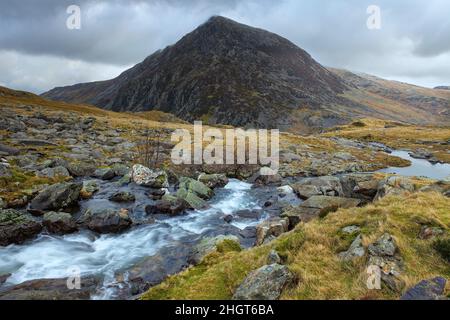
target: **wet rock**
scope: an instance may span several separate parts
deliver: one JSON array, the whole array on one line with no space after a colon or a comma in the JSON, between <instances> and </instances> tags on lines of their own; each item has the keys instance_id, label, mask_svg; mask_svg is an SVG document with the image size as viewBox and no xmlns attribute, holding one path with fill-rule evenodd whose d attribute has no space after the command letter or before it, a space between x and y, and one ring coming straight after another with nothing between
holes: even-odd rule
<instances>
[{"instance_id":1,"label":"wet rock","mask_svg":"<svg viewBox=\"0 0 450 320\"><path fill-rule=\"evenodd\" d=\"M208 200L214 195L213 191L201 182L187 177L181 177L180 180L179 188L176 194L177 197L184 200L188 204L190 208L195 209L200 209L206 206L206 201L204 200Z\"/></svg>"},{"instance_id":2,"label":"wet rock","mask_svg":"<svg viewBox=\"0 0 450 320\"><path fill-rule=\"evenodd\" d=\"M51 233L59 234L60 235L72 233L77 231L76 223L72 216L68 213L60 212L47 212L43 217L43 224L47 229Z\"/></svg>"},{"instance_id":3,"label":"wet rock","mask_svg":"<svg viewBox=\"0 0 450 320\"><path fill-rule=\"evenodd\" d=\"M255 271L251 272L244 280L242 284L237 289L233 296L233 300L275 300L279 299L283 289L288 285L294 281L294 277L287 267L279 264L273 264L264 266Z\"/></svg>"},{"instance_id":4,"label":"wet rock","mask_svg":"<svg viewBox=\"0 0 450 320\"><path fill-rule=\"evenodd\" d=\"M132 167L132 178L135 183L142 186L158 189L165 188L169 188L168 179L166 172L159 170L152 170L144 166L138 164Z\"/></svg>"},{"instance_id":5,"label":"wet rock","mask_svg":"<svg viewBox=\"0 0 450 320\"><path fill-rule=\"evenodd\" d=\"M271 250L267 258L267 264L271 265L272 264L281 264L281 259L277 252L275 250Z\"/></svg>"},{"instance_id":6,"label":"wet rock","mask_svg":"<svg viewBox=\"0 0 450 320\"><path fill-rule=\"evenodd\" d=\"M84 199L88 199L92 198L93 194L98 191L99 191L99 187L97 182L94 180L85 180L87 181L83 181L82 188L80 192L80 196Z\"/></svg>"},{"instance_id":7,"label":"wet rock","mask_svg":"<svg viewBox=\"0 0 450 320\"><path fill-rule=\"evenodd\" d=\"M92 175L94 177L103 180L111 180L115 177L115 173L113 169L111 168L98 168L100 169L96 169Z\"/></svg>"},{"instance_id":8,"label":"wet rock","mask_svg":"<svg viewBox=\"0 0 450 320\"><path fill-rule=\"evenodd\" d=\"M225 215L224 215L223 219L225 222L230 223L232 222L234 218L233 215L229 214Z\"/></svg>"},{"instance_id":9,"label":"wet rock","mask_svg":"<svg viewBox=\"0 0 450 320\"><path fill-rule=\"evenodd\" d=\"M25 214L15 210L11 209L4 210L0 210L0 246L6 246L13 243L20 244L29 239L32 238L41 232L42 228L42 225Z\"/></svg>"},{"instance_id":10,"label":"wet rock","mask_svg":"<svg viewBox=\"0 0 450 320\"><path fill-rule=\"evenodd\" d=\"M238 244L240 243L239 238L233 235L218 235L220 236L206 238L202 239L198 244L194 246L192 255L189 260L190 263L195 265L201 262L204 257L210 253L216 251L217 247L223 242L227 240L235 242Z\"/></svg>"},{"instance_id":11,"label":"wet rock","mask_svg":"<svg viewBox=\"0 0 450 320\"><path fill-rule=\"evenodd\" d=\"M84 214L82 218L81 223L91 230L95 232L103 234L110 233L118 233L123 231L130 227L132 223L128 210L124 209L117 210L109 209L102 209L94 210L88 209Z\"/></svg>"},{"instance_id":12,"label":"wet rock","mask_svg":"<svg viewBox=\"0 0 450 320\"><path fill-rule=\"evenodd\" d=\"M399 300L437 300L443 298L447 281L444 277L437 277L429 280L424 280L420 282L413 287L407 290L402 296Z\"/></svg>"},{"instance_id":13,"label":"wet rock","mask_svg":"<svg viewBox=\"0 0 450 320\"><path fill-rule=\"evenodd\" d=\"M225 187L228 183L229 181L225 174L200 174L200 175L197 180L201 182L211 189L220 188Z\"/></svg>"},{"instance_id":14,"label":"wet rock","mask_svg":"<svg viewBox=\"0 0 450 320\"><path fill-rule=\"evenodd\" d=\"M271 175L262 175L259 170L257 173L253 174L253 176L248 179L248 182L251 183L258 185L265 185L263 186L272 185L279 185L282 183L282 179L281 175L277 174Z\"/></svg>"},{"instance_id":15,"label":"wet rock","mask_svg":"<svg viewBox=\"0 0 450 320\"><path fill-rule=\"evenodd\" d=\"M131 178L131 173L130 175L129 173L125 175L119 179L116 183L118 186L129 185L127 184L131 183L132 179Z\"/></svg>"},{"instance_id":16,"label":"wet rock","mask_svg":"<svg viewBox=\"0 0 450 320\"><path fill-rule=\"evenodd\" d=\"M70 163L67 168L71 175L75 177L81 177L90 176L95 172L96 168L93 164L83 163Z\"/></svg>"},{"instance_id":17,"label":"wet rock","mask_svg":"<svg viewBox=\"0 0 450 320\"><path fill-rule=\"evenodd\" d=\"M65 167L62 166L58 166L53 168L52 167L46 168L40 171L36 174L39 177L45 177L49 178L62 177L70 177L70 173L69 172Z\"/></svg>"},{"instance_id":18,"label":"wet rock","mask_svg":"<svg viewBox=\"0 0 450 320\"><path fill-rule=\"evenodd\" d=\"M42 215L44 211L56 211L67 208L77 205L80 192L82 188L82 183L58 183L50 186L39 192L39 193L31 202L28 209L32 214Z\"/></svg>"},{"instance_id":19,"label":"wet rock","mask_svg":"<svg viewBox=\"0 0 450 320\"><path fill-rule=\"evenodd\" d=\"M249 226L240 231L239 235L242 237L247 239L256 238L257 231L256 227L252 226Z\"/></svg>"},{"instance_id":20,"label":"wet rock","mask_svg":"<svg viewBox=\"0 0 450 320\"><path fill-rule=\"evenodd\" d=\"M374 200L377 200L388 195L400 195L406 192L414 192L415 188L414 184L407 178L399 176L391 176L381 181L379 184L377 193Z\"/></svg>"},{"instance_id":21,"label":"wet rock","mask_svg":"<svg viewBox=\"0 0 450 320\"><path fill-rule=\"evenodd\" d=\"M114 171L115 176L120 177L122 177L126 175L130 174L130 169L128 166L121 164L115 164L112 166L112 170Z\"/></svg>"},{"instance_id":22,"label":"wet rock","mask_svg":"<svg viewBox=\"0 0 450 320\"><path fill-rule=\"evenodd\" d=\"M136 200L135 195L129 192L121 191L123 192L118 192L112 195L109 199L110 201L119 202L133 202Z\"/></svg>"},{"instance_id":23,"label":"wet rock","mask_svg":"<svg viewBox=\"0 0 450 320\"><path fill-rule=\"evenodd\" d=\"M263 213L261 210L256 210L258 209L253 210L247 209L242 209L244 210L239 210L235 212L235 215L241 218L246 219L253 219L255 220L260 219Z\"/></svg>"},{"instance_id":24,"label":"wet rock","mask_svg":"<svg viewBox=\"0 0 450 320\"><path fill-rule=\"evenodd\" d=\"M365 250L362 244L362 239L361 235L358 235L354 241L352 243L347 251L339 253L339 258L344 261L350 261L360 257L363 257L365 253Z\"/></svg>"},{"instance_id":25,"label":"wet rock","mask_svg":"<svg viewBox=\"0 0 450 320\"><path fill-rule=\"evenodd\" d=\"M16 148L12 147L2 144L0 144L0 152L2 152L6 154L6 155L13 156L18 155L20 152L20 150Z\"/></svg>"},{"instance_id":26,"label":"wet rock","mask_svg":"<svg viewBox=\"0 0 450 320\"><path fill-rule=\"evenodd\" d=\"M127 270L128 278L128 282L125 287L131 286L131 295L135 295L141 293L158 284L164 281L167 277L178 273L189 266L188 260L191 253L190 247L181 243L177 244L177 245L164 248L155 255L144 259L129 270Z\"/></svg>"},{"instance_id":27,"label":"wet rock","mask_svg":"<svg viewBox=\"0 0 450 320\"><path fill-rule=\"evenodd\" d=\"M147 214L161 214L178 215L183 213L187 209L188 205L184 200L172 195L164 195L161 200L156 201L154 204L146 206L145 210Z\"/></svg>"},{"instance_id":28,"label":"wet rock","mask_svg":"<svg viewBox=\"0 0 450 320\"><path fill-rule=\"evenodd\" d=\"M288 231L289 224L288 219L278 218L274 218L263 222L259 224L256 228L257 235L256 236L256 245L261 245L267 243L271 241L282 234Z\"/></svg>"},{"instance_id":29,"label":"wet rock","mask_svg":"<svg viewBox=\"0 0 450 320\"><path fill-rule=\"evenodd\" d=\"M27 281L21 284L10 287L0 292L0 300L89 300L94 293L97 287L101 284L98 279L92 277L88 278L81 278L80 285L80 289L72 290L68 288L67 279L43 279Z\"/></svg>"}]
</instances>

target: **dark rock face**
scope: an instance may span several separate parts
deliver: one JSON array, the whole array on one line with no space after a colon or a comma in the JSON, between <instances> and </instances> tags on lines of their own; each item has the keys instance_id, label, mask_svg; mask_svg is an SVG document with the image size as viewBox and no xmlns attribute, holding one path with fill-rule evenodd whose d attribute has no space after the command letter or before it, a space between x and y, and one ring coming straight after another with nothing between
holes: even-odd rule
<instances>
[{"instance_id":1,"label":"dark rock face","mask_svg":"<svg viewBox=\"0 0 450 320\"><path fill-rule=\"evenodd\" d=\"M436 300L442 297L444 293L447 281L444 277L437 277L430 280L424 280L420 282L416 285L405 292L405 293L401 298L401 300Z\"/></svg>"},{"instance_id":2,"label":"dark rock face","mask_svg":"<svg viewBox=\"0 0 450 320\"><path fill-rule=\"evenodd\" d=\"M136 198L135 197L132 193L126 192L117 192L109 198L110 201L119 202L134 202Z\"/></svg>"},{"instance_id":3,"label":"dark rock face","mask_svg":"<svg viewBox=\"0 0 450 320\"><path fill-rule=\"evenodd\" d=\"M171 195L165 195L162 199L155 202L154 204L146 206L145 210L147 214L163 214L176 215L181 214L188 208L188 204L184 200Z\"/></svg>"},{"instance_id":4,"label":"dark rock face","mask_svg":"<svg viewBox=\"0 0 450 320\"><path fill-rule=\"evenodd\" d=\"M142 62L113 80L75 85L70 87L56 88L44 94L45 98L75 102L87 102L110 110L121 111L142 111L151 108L171 113L185 120L192 121L207 115L209 124L251 125L259 127L286 127L292 125L293 119L290 115L295 112L302 114L300 121L307 126L330 126L343 122L344 117L338 113L320 108L324 105L331 106L349 102L337 96L348 87L339 78L316 62L309 54L284 38L269 32L244 25L222 17L214 17L184 37L177 43L161 51L157 51ZM322 117L308 117L307 115L320 110Z\"/></svg>"},{"instance_id":5,"label":"dark rock face","mask_svg":"<svg viewBox=\"0 0 450 320\"><path fill-rule=\"evenodd\" d=\"M81 189L82 189L82 183L59 183L48 187L41 191L32 201L29 206L28 210L34 214L42 215L44 211L49 211L53 210L55 211L73 206L77 204Z\"/></svg>"},{"instance_id":6,"label":"dark rock face","mask_svg":"<svg viewBox=\"0 0 450 320\"><path fill-rule=\"evenodd\" d=\"M81 288L72 290L68 289L67 283L67 279L45 279L33 280L5 289L7 290L0 291L0 300L89 300L97 287L101 283L96 278L81 278L80 284Z\"/></svg>"},{"instance_id":7,"label":"dark rock face","mask_svg":"<svg viewBox=\"0 0 450 320\"><path fill-rule=\"evenodd\" d=\"M0 210L0 246L6 246L13 243L19 244L37 235L42 229L41 224L33 220L25 214L15 210L11 209L7 209L5 210Z\"/></svg>"},{"instance_id":8,"label":"dark rock face","mask_svg":"<svg viewBox=\"0 0 450 320\"><path fill-rule=\"evenodd\" d=\"M117 233L123 231L131 226L132 221L128 214L128 211L124 209L117 211L109 209L105 209L103 210L93 211L89 210L84 213L81 223L87 226L87 228L95 232L103 234L110 233Z\"/></svg>"}]
</instances>

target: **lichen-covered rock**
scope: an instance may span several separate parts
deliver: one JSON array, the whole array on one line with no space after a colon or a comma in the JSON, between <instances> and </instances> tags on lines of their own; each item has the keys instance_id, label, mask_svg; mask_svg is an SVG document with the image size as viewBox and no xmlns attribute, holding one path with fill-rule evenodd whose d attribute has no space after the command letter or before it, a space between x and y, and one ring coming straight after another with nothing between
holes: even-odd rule
<instances>
[{"instance_id":1,"label":"lichen-covered rock","mask_svg":"<svg viewBox=\"0 0 450 320\"><path fill-rule=\"evenodd\" d=\"M13 243L18 244L22 243L27 240L39 234L42 229L42 225L25 214L21 212L11 209L4 210L0 210L0 246L6 246Z\"/></svg>"},{"instance_id":2,"label":"lichen-covered rock","mask_svg":"<svg viewBox=\"0 0 450 320\"><path fill-rule=\"evenodd\" d=\"M442 298L444 294L446 286L447 280L442 277L438 277L428 280L424 280L420 282L413 287L409 289L402 295L401 300L437 300Z\"/></svg>"},{"instance_id":3,"label":"lichen-covered rock","mask_svg":"<svg viewBox=\"0 0 450 320\"><path fill-rule=\"evenodd\" d=\"M93 180L85 180L87 181L83 181L82 188L80 192L80 196L84 199L90 199L93 195L95 192L99 191L99 187L97 181Z\"/></svg>"},{"instance_id":4,"label":"lichen-covered rock","mask_svg":"<svg viewBox=\"0 0 450 320\"><path fill-rule=\"evenodd\" d=\"M70 174L74 177L81 177L90 176L94 173L96 169L95 165L88 163L80 162L82 163L73 163L69 164L67 168Z\"/></svg>"},{"instance_id":5,"label":"lichen-covered rock","mask_svg":"<svg viewBox=\"0 0 450 320\"><path fill-rule=\"evenodd\" d=\"M399 176L391 176L381 181L379 184L377 193L374 200L377 200L388 195L399 195L403 194L407 192L415 192L415 187L411 180L407 178Z\"/></svg>"},{"instance_id":6,"label":"lichen-covered rock","mask_svg":"<svg viewBox=\"0 0 450 320\"><path fill-rule=\"evenodd\" d=\"M62 177L70 177L70 173L69 172L65 167L61 166L58 166L54 167L49 167L44 169L40 171L36 174L39 177L45 177L49 178Z\"/></svg>"},{"instance_id":7,"label":"lichen-covered rock","mask_svg":"<svg viewBox=\"0 0 450 320\"><path fill-rule=\"evenodd\" d=\"M123 231L131 226L132 221L127 210L123 209L119 210L106 209L92 210L88 209L84 214L82 218L82 224L86 226L89 229L95 232L104 234L107 233L117 233Z\"/></svg>"},{"instance_id":8,"label":"lichen-covered rock","mask_svg":"<svg viewBox=\"0 0 450 320\"><path fill-rule=\"evenodd\" d=\"M152 170L144 166L137 164L132 167L132 178L135 183L142 186L158 189L163 188L168 188L169 186L167 172L160 170Z\"/></svg>"},{"instance_id":9,"label":"lichen-covered rock","mask_svg":"<svg viewBox=\"0 0 450 320\"><path fill-rule=\"evenodd\" d=\"M206 201L204 200L209 200L213 196L214 192L209 188L201 182L190 178L182 177L180 180L179 188L176 194L177 197L184 200L188 204L190 208L195 209L200 209L206 206Z\"/></svg>"},{"instance_id":10,"label":"lichen-covered rock","mask_svg":"<svg viewBox=\"0 0 450 320\"><path fill-rule=\"evenodd\" d=\"M378 256L394 256L395 252L396 252L397 248L395 240L390 234L386 233L385 233L375 242L373 244L369 245L368 249L371 255Z\"/></svg>"},{"instance_id":11,"label":"lichen-covered rock","mask_svg":"<svg viewBox=\"0 0 450 320\"><path fill-rule=\"evenodd\" d=\"M72 233L77 231L77 226L75 221L72 216L68 213L60 212L47 212L43 217L43 223L44 225L50 233L60 234L60 235Z\"/></svg>"},{"instance_id":12,"label":"lichen-covered rock","mask_svg":"<svg viewBox=\"0 0 450 320\"><path fill-rule=\"evenodd\" d=\"M204 173L199 175L198 180L204 184L208 187L212 189L223 187L227 185L229 181L225 174L204 174Z\"/></svg>"},{"instance_id":13,"label":"lichen-covered rock","mask_svg":"<svg viewBox=\"0 0 450 320\"><path fill-rule=\"evenodd\" d=\"M31 202L28 209L32 214L42 215L44 211L59 211L57 210L68 208L77 204L81 189L82 189L82 183L58 183L60 184L55 184L48 187L39 192L39 193Z\"/></svg>"},{"instance_id":14,"label":"lichen-covered rock","mask_svg":"<svg viewBox=\"0 0 450 320\"><path fill-rule=\"evenodd\" d=\"M323 176L325 177L311 178L307 178L300 181L298 183L292 184L294 190L301 199L307 199L315 195L336 196L344 196L342 186L339 178L330 176Z\"/></svg>"},{"instance_id":15,"label":"lichen-covered rock","mask_svg":"<svg viewBox=\"0 0 450 320\"><path fill-rule=\"evenodd\" d=\"M283 289L288 285L294 281L294 277L287 267L279 264L273 264L269 265L266 265L249 274L238 288L233 296L233 300L275 300L279 299Z\"/></svg>"},{"instance_id":16,"label":"lichen-covered rock","mask_svg":"<svg viewBox=\"0 0 450 320\"><path fill-rule=\"evenodd\" d=\"M361 235L358 235L354 241L353 241L348 250L339 254L339 258L345 261L350 261L357 258L362 257L364 256L365 252L365 250L362 244L362 239Z\"/></svg>"},{"instance_id":17,"label":"lichen-covered rock","mask_svg":"<svg viewBox=\"0 0 450 320\"><path fill-rule=\"evenodd\" d=\"M111 168L98 168L100 169L96 169L92 175L94 177L103 180L110 180L114 178L115 176L115 171Z\"/></svg>"}]
</instances>

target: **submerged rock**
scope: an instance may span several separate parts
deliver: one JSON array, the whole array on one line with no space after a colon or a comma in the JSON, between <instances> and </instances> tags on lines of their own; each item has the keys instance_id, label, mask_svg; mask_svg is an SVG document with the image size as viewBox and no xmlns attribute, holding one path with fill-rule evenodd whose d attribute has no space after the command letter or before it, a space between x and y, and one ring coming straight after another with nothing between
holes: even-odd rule
<instances>
[{"instance_id":1,"label":"submerged rock","mask_svg":"<svg viewBox=\"0 0 450 320\"><path fill-rule=\"evenodd\" d=\"M42 215L46 211L59 211L57 210L68 208L77 204L81 189L82 189L82 183L58 183L50 186L41 191L31 202L28 209L32 214Z\"/></svg>"},{"instance_id":2,"label":"submerged rock","mask_svg":"<svg viewBox=\"0 0 450 320\"><path fill-rule=\"evenodd\" d=\"M0 246L6 246L13 243L20 244L29 239L32 238L41 232L42 228L42 225L25 214L21 212L11 209L4 210L0 210Z\"/></svg>"},{"instance_id":3,"label":"submerged rock","mask_svg":"<svg viewBox=\"0 0 450 320\"><path fill-rule=\"evenodd\" d=\"M294 281L294 277L287 267L279 264L272 264L261 267L257 270L252 272L246 277L241 285L237 289L233 296L233 300L275 300L279 299L283 289L288 285Z\"/></svg>"},{"instance_id":4,"label":"submerged rock","mask_svg":"<svg viewBox=\"0 0 450 320\"><path fill-rule=\"evenodd\" d=\"M137 164L132 167L132 178L135 183L142 186L158 189L164 188L168 188L169 186L167 173L161 170L152 170L144 166Z\"/></svg>"}]
</instances>

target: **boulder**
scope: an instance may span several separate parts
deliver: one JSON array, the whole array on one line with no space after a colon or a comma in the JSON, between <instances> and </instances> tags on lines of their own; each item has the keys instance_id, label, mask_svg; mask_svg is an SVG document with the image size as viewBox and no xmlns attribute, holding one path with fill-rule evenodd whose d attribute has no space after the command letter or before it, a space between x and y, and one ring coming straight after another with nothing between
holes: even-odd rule
<instances>
[{"instance_id":1,"label":"boulder","mask_svg":"<svg viewBox=\"0 0 450 320\"><path fill-rule=\"evenodd\" d=\"M20 244L29 239L32 238L41 232L42 228L42 225L25 214L21 212L11 209L7 209L3 210L0 210L0 246L6 246L13 243Z\"/></svg>"},{"instance_id":2,"label":"boulder","mask_svg":"<svg viewBox=\"0 0 450 320\"><path fill-rule=\"evenodd\" d=\"M274 250L271 250L267 258L267 264L271 265L272 264L281 264L281 258L278 253Z\"/></svg>"},{"instance_id":3,"label":"boulder","mask_svg":"<svg viewBox=\"0 0 450 320\"><path fill-rule=\"evenodd\" d=\"M75 177L81 177L90 176L95 172L96 168L93 164L85 163L70 163L67 168L71 175Z\"/></svg>"},{"instance_id":4,"label":"boulder","mask_svg":"<svg viewBox=\"0 0 450 320\"><path fill-rule=\"evenodd\" d=\"M56 211L74 206L78 203L78 199L82 188L82 183L58 183L60 184L55 184L48 187L39 192L39 193L31 202L28 209L32 214L42 215L46 211Z\"/></svg>"},{"instance_id":5,"label":"boulder","mask_svg":"<svg viewBox=\"0 0 450 320\"><path fill-rule=\"evenodd\" d=\"M194 246L192 254L190 257L189 262L195 265L201 262L202 259L208 254L217 250L218 246L225 241L231 241L235 242L239 247L240 245L239 238L233 235L218 235L220 236L206 238L202 239L198 244Z\"/></svg>"},{"instance_id":6,"label":"boulder","mask_svg":"<svg viewBox=\"0 0 450 320\"><path fill-rule=\"evenodd\" d=\"M278 218L273 218L260 223L256 228L256 245L261 245L267 243L271 241L282 234L288 231L289 222L288 219Z\"/></svg>"},{"instance_id":7,"label":"boulder","mask_svg":"<svg viewBox=\"0 0 450 320\"><path fill-rule=\"evenodd\" d=\"M15 156L19 154L20 152L20 150L16 148L5 145L0 143L0 152L1 152L5 153L10 156Z\"/></svg>"},{"instance_id":8,"label":"boulder","mask_svg":"<svg viewBox=\"0 0 450 320\"><path fill-rule=\"evenodd\" d=\"M114 171L115 176L120 177L122 177L126 175L130 174L130 169L128 166L121 164L115 164L112 166L112 170Z\"/></svg>"},{"instance_id":9,"label":"boulder","mask_svg":"<svg viewBox=\"0 0 450 320\"><path fill-rule=\"evenodd\" d=\"M443 298L446 286L447 280L442 277L438 277L428 280L424 280L420 282L413 287L409 289L402 295L401 300L437 300Z\"/></svg>"},{"instance_id":10,"label":"boulder","mask_svg":"<svg viewBox=\"0 0 450 320\"><path fill-rule=\"evenodd\" d=\"M36 174L39 177L45 177L49 178L62 177L70 177L70 173L69 172L65 167L61 166L56 166L58 167L49 167L44 169L40 171Z\"/></svg>"},{"instance_id":11,"label":"boulder","mask_svg":"<svg viewBox=\"0 0 450 320\"><path fill-rule=\"evenodd\" d=\"M93 180L85 180L84 182L83 180L82 188L80 192L80 196L84 199L88 199L92 198L93 194L98 191L99 191L99 187L97 181Z\"/></svg>"},{"instance_id":12,"label":"boulder","mask_svg":"<svg viewBox=\"0 0 450 320\"><path fill-rule=\"evenodd\" d=\"M421 192L436 192L441 193L446 196L449 197L450 197L450 181L440 181L428 186L426 186L420 189Z\"/></svg>"},{"instance_id":13,"label":"boulder","mask_svg":"<svg viewBox=\"0 0 450 320\"><path fill-rule=\"evenodd\" d=\"M102 180L112 180L115 176L115 171L111 168L99 168L98 170L97 168L91 176Z\"/></svg>"},{"instance_id":14,"label":"boulder","mask_svg":"<svg viewBox=\"0 0 450 320\"><path fill-rule=\"evenodd\" d=\"M156 201L154 204L146 206L145 210L147 214L161 214L178 215L183 213L187 208L188 204L184 200L172 195L164 195L161 200Z\"/></svg>"},{"instance_id":15,"label":"boulder","mask_svg":"<svg viewBox=\"0 0 450 320\"><path fill-rule=\"evenodd\" d=\"M198 180L204 184L208 187L212 189L225 187L228 183L229 181L225 174L204 174L204 173L199 175Z\"/></svg>"},{"instance_id":16,"label":"boulder","mask_svg":"<svg viewBox=\"0 0 450 320\"><path fill-rule=\"evenodd\" d=\"M374 200L377 200L388 195L401 195L407 192L415 192L415 187L411 180L405 177L397 176L391 176L379 182L377 193Z\"/></svg>"},{"instance_id":17,"label":"boulder","mask_svg":"<svg viewBox=\"0 0 450 320\"><path fill-rule=\"evenodd\" d=\"M47 229L51 233L59 234L60 235L72 233L77 231L77 227L76 223L71 214L62 212L47 212L43 217L43 224Z\"/></svg>"},{"instance_id":18,"label":"boulder","mask_svg":"<svg viewBox=\"0 0 450 320\"><path fill-rule=\"evenodd\" d=\"M339 178L331 176L323 176L325 177L312 178L308 178L304 179L297 183L291 185L294 190L301 199L307 199L315 195L338 196L344 196L342 186Z\"/></svg>"},{"instance_id":19,"label":"boulder","mask_svg":"<svg viewBox=\"0 0 450 320\"><path fill-rule=\"evenodd\" d=\"M356 198L368 201L372 201L377 193L378 189L379 180L377 180L373 174L348 174L340 177L340 181L342 186L343 192L345 197Z\"/></svg>"},{"instance_id":20,"label":"boulder","mask_svg":"<svg viewBox=\"0 0 450 320\"><path fill-rule=\"evenodd\" d=\"M129 192L123 191L113 194L109 199L110 201L117 202L133 202L136 200L135 195Z\"/></svg>"},{"instance_id":21,"label":"boulder","mask_svg":"<svg viewBox=\"0 0 450 320\"><path fill-rule=\"evenodd\" d=\"M81 278L80 284L82 288L74 290L69 289L67 285L67 279L41 279L28 281L8 288L0 291L0 300L90 300L92 295L94 294L97 288L101 283L98 279L90 277L91 278Z\"/></svg>"},{"instance_id":22,"label":"boulder","mask_svg":"<svg viewBox=\"0 0 450 320\"><path fill-rule=\"evenodd\" d=\"M272 264L270 265L266 265L250 273L236 290L232 300L275 300L279 299L283 289L288 285L294 281L294 277L287 267L279 264Z\"/></svg>"},{"instance_id":23,"label":"boulder","mask_svg":"<svg viewBox=\"0 0 450 320\"><path fill-rule=\"evenodd\" d=\"M89 229L95 232L103 234L110 233L117 233L123 231L131 226L132 222L131 218L129 216L128 210L124 209L119 210L105 209L94 210L88 209L84 214L81 222Z\"/></svg>"},{"instance_id":24,"label":"boulder","mask_svg":"<svg viewBox=\"0 0 450 320\"><path fill-rule=\"evenodd\" d=\"M374 256L394 256L395 253L397 248L395 240L390 234L386 233L385 233L375 242L368 247L369 253Z\"/></svg>"},{"instance_id":25,"label":"boulder","mask_svg":"<svg viewBox=\"0 0 450 320\"><path fill-rule=\"evenodd\" d=\"M132 167L132 179L136 184L147 187L158 189L165 188L169 188L168 177L165 171L159 170L152 170L144 166L137 164Z\"/></svg>"},{"instance_id":26,"label":"boulder","mask_svg":"<svg viewBox=\"0 0 450 320\"><path fill-rule=\"evenodd\" d=\"M206 206L206 201L204 200L208 200L214 195L213 191L201 182L187 177L183 177L178 181L180 181L179 188L176 194L177 197L184 200L188 204L191 209L200 209Z\"/></svg>"}]
</instances>

